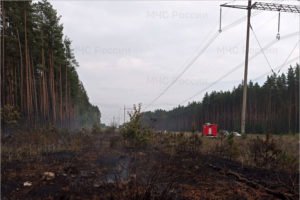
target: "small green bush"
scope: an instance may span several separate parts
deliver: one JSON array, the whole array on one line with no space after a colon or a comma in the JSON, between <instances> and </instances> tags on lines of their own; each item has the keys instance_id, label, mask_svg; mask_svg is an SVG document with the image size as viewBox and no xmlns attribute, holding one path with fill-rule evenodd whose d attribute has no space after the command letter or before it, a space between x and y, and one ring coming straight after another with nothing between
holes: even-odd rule
<instances>
[{"instance_id":1,"label":"small green bush","mask_svg":"<svg viewBox=\"0 0 300 200\"><path fill-rule=\"evenodd\" d=\"M138 104L138 106L134 105L133 107L133 111L130 113L128 113L130 118L130 121L123 126L121 130L123 137L126 140L137 146L144 145L148 142L149 134L150 134L150 130L143 127L142 128L141 121L141 116L142 118L141 109L141 104Z\"/></svg>"}]
</instances>

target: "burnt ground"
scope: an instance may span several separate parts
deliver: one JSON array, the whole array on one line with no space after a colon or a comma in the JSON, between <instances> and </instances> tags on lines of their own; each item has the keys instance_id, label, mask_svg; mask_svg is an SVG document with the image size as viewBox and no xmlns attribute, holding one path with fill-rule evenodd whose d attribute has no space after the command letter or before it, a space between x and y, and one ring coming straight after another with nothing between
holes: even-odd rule
<instances>
[{"instance_id":1,"label":"burnt ground","mask_svg":"<svg viewBox=\"0 0 300 200\"><path fill-rule=\"evenodd\" d=\"M299 192L291 189L299 186L299 174L294 174L245 166L240 163L213 155L197 153L183 149L172 154L165 150L163 146L157 143L148 145L144 147L134 147L125 144L121 137L113 134L109 135L95 135L86 146L77 152L63 151L44 154L36 158L25 159L21 161L2 162L2 183L1 187L3 200L10 199L99 199L107 200L122 199L141 199L145 200L156 199L184 199L188 200L201 199L299 199ZM43 172L53 172L56 177L46 177ZM30 182L32 186L23 186L26 181Z\"/></svg>"}]
</instances>

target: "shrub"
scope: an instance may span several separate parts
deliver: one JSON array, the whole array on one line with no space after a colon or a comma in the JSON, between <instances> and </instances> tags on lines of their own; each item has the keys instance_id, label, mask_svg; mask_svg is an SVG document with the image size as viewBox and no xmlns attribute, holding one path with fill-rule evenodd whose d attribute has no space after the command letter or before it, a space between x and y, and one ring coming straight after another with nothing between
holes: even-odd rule
<instances>
[{"instance_id":1,"label":"shrub","mask_svg":"<svg viewBox=\"0 0 300 200\"><path fill-rule=\"evenodd\" d=\"M227 151L224 152L228 154L227 155L230 159L237 158L240 154L240 150L234 140L235 137L234 134L231 133L227 138Z\"/></svg>"},{"instance_id":2,"label":"shrub","mask_svg":"<svg viewBox=\"0 0 300 200\"><path fill-rule=\"evenodd\" d=\"M179 152L188 152L193 154L198 153L200 152L202 144L202 138L195 134L191 135L193 136L187 137L186 137L179 135L178 141L177 141L178 143L176 147L176 151Z\"/></svg>"},{"instance_id":3,"label":"shrub","mask_svg":"<svg viewBox=\"0 0 300 200\"><path fill-rule=\"evenodd\" d=\"M249 149L250 159L258 166L263 167L263 166L267 168L273 167L277 165L281 154L282 152L279 148L274 139L271 138L269 134L267 134L265 140L262 139L258 137L256 139L252 139L249 143Z\"/></svg>"},{"instance_id":4,"label":"shrub","mask_svg":"<svg viewBox=\"0 0 300 200\"><path fill-rule=\"evenodd\" d=\"M125 140L127 140L133 144L136 145L142 145L146 144L148 140L148 136L150 132L151 131L141 126L141 116L142 118L141 109L141 104L137 105L139 106L134 105L133 107L133 111L128 113L129 117L130 117L130 121L123 126L121 130L121 132Z\"/></svg>"},{"instance_id":5,"label":"shrub","mask_svg":"<svg viewBox=\"0 0 300 200\"><path fill-rule=\"evenodd\" d=\"M216 152L220 154L220 155L230 159L234 159L237 158L240 154L240 150L237 144L234 140L235 137L234 134L230 133L226 138L227 139L223 141L222 137L221 139L221 143L216 146Z\"/></svg>"}]
</instances>

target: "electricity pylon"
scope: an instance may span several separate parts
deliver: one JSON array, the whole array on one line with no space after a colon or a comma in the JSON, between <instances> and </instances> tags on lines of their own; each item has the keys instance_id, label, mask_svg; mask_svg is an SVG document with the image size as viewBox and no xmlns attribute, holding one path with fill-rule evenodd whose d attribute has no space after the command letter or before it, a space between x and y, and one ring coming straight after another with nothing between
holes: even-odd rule
<instances>
[{"instance_id":1,"label":"electricity pylon","mask_svg":"<svg viewBox=\"0 0 300 200\"><path fill-rule=\"evenodd\" d=\"M300 6L295 5L279 4L274 3L256 2L253 5L251 1L252 0L248 0L248 4L247 6L243 5L236 5L224 4L220 5L222 9L222 7L234 8L239 9L246 9L247 11L247 23L246 40L245 61L244 75L243 86L243 99L242 103L241 124L241 133L245 135L245 128L246 122L245 124L246 116L247 94L247 86L248 66L249 46L250 30L251 22L250 24L251 18L251 10L253 9L257 10L272 11L277 11L278 13L278 32L276 37L279 41L280 37L280 12L300 13ZM219 30L221 33L221 15L222 11L220 8L220 30Z\"/></svg>"}]
</instances>

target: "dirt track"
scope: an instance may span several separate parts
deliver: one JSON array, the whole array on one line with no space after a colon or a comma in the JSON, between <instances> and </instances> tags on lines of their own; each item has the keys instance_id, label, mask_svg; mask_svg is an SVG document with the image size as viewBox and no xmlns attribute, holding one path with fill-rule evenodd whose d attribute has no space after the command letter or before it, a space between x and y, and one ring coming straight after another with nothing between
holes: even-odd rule
<instances>
[{"instance_id":1,"label":"dirt track","mask_svg":"<svg viewBox=\"0 0 300 200\"><path fill-rule=\"evenodd\" d=\"M90 143L85 148L78 152L60 152L44 155L38 159L27 160L2 163L2 199L146 199L246 199L299 199L299 195L290 190L290 175L284 173L243 166L239 163L211 155L194 154L188 151L179 151L172 155L167 153L157 144L142 148L135 148L125 145L118 135L98 135L93 137ZM56 177L47 179L43 172L54 172ZM283 196L279 196L270 192L265 188L285 194ZM26 187L22 184L28 180L32 185ZM236 173L244 179L239 179L232 174ZM256 185L248 183L256 183Z\"/></svg>"}]
</instances>

